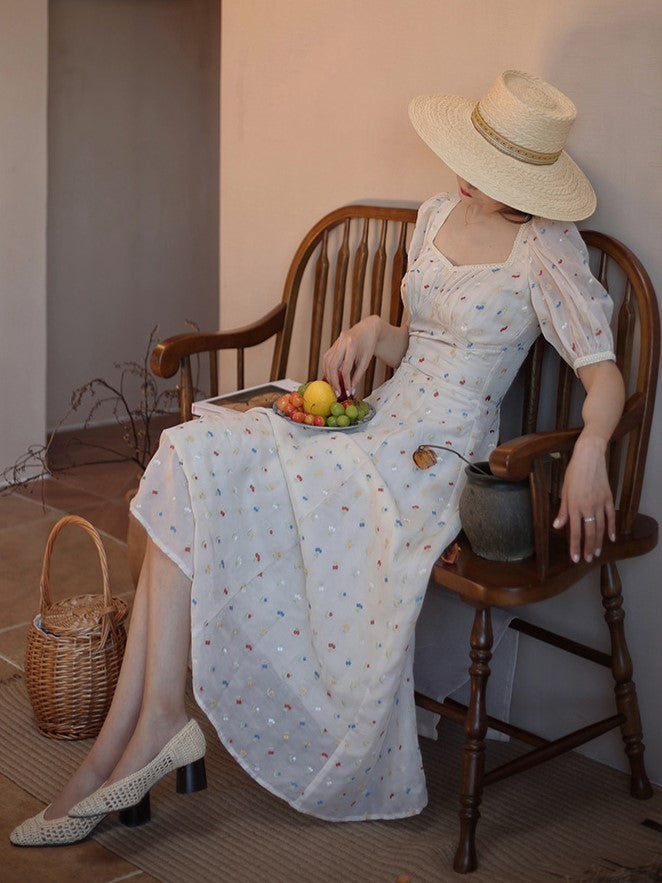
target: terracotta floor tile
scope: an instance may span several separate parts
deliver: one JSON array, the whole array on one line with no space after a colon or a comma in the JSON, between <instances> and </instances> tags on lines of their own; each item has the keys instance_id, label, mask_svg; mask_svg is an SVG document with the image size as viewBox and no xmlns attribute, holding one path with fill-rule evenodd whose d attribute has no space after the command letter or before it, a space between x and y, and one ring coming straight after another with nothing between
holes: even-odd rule
<instances>
[{"instance_id":1,"label":"terracotta floor tile","mask_svg":"<svg viewBox=\"0 0 662 883\"><path fill-rule=\"evenodd\" d=\"M19 625L14 627L3 630L0 634L0 659L6 663L8 662L23 671L25 649L28 631L28 625Z\"/></svg>"},{"instance_id":2,"label":"terracotta floor tile","mask_svg":"<svg viewBox=\"0 0 662 883\"><path fill-rule=\"evenodd\" d=\"M58 480L76 489L110 500L119 500L124 498L125 494L138 486L142 472L136 464L128 462L112 463L73 467L58 475Z\"/></svg>"},{"instance_id":3,"label":"terracotta floor tile","mask_svg":"<svg viewBox=\"0 0 662 883\"><path fill-rule=\"evenodd\" d=\"M17 491L21 495L38 503L42 502L46 505L65 512L76 514L79 506L94 500L100 503L105 502L104 498L86 492L59 477L46 479L42 482L33 483Z\"/></svg>"},{"instance_id":4,"label":"terracotta floor tile","mask_svg":"<svg viewBox=\"0 0 662 883\"><path fill-rule=\"evenodd\" d=\"M128 506L125 502L93 500L90 496L87 502L83 502L76 507L75 513L88 520L97 529L123 542L126 541L128 526Z\"/></svg>"},{"instance_id":5,"label":"terracotta floor tile","mask_svg":"<svg viewBox=\"0 0 662 883\"><path fill-rule=\"evenodd\" d=\"M23 495L15 492L10 494L0 496L0 531L4 529L13 527L19 524L28 524L30 521L39 520L44 517L44 510L40 500L29 497L28 499Z\"/></svg>"},{"instance_id":6,"label":"terracotta floor tile","mask_svg":"<svg viewBox=\"0 0 662 883\"><path fill-rule=\"evenodd\" d=\"M20 673L20 669L16 665L9 662L4 659L0 658L0 683L2 683L19 673Z\"/></svg>"},{"instance_id":7,"label":"terracotta floor tile","mask_svg":"<svg viewBox=\"0 0 662 883\"><path fill-rule=\"evenodd\" d=\"M4 776L0 776L0 790L3 796L0 806L0 876L4 883L62 883L68 881L107 883L132 875L129 880L142 882L155 879L139 871L134 866L94 841L88 840L67 847L19 848L11 845L8 838L12 829L23 820L39 812L44 806Z\"/></svg>"},{"instance_id":8,"label":"terracotta floor tile","mask_svg":"<svg viewBox=\"0 0 662 883\"><path fill-rule=\"evenodd\" d=\"M101 457L105 458L117 455L119 459L126 457L129 450L127 443L123 438L124 429L120 424L113 423L105 425L92 427L86 430L69 430L60 432L51 446L49 453L49 460L53 466L69 465L72 461L76 463L88 463L96 461ZM153 418L150 429L153 450L157 446L161 431L168 426L176 425L180 420L177 414Z\"/></svg>"},{"instance_id":9,"label":"terracotta floor tile","mask_svg":"<svg viewBox=\"0 0 662 883\"><path fill-rule=\"evenodd\" d=\"M43 553L49 533L60 515L49 510L37 519L0 531L0 596L2 600L0 607L0 629L30 621L39 609L40 594L39 589ZM30 543L26 545L25 536L30 536Z\"/></svg>"},{"instance_id":10,"label":"terracotta floor tile","mask_svg":"<svg viewBox=\"0 0 662 883\"><path fill-rule=\"evenodd\" d=\"M60 440L52 444L48 456L48 464L51 469L60 470L83 464L93 466L101 461L123 462L131 453L119 435L105 431L104 427L99 427L95 430L75 432L63 434Z\"/></svg>"},{"instance_id":11,"label":"terracotta floor tile","mask_svg":"<svg viewBox=\"0 0 662 883\"><path fill-rule=\"evenodd\" d=\"M124 498L124 492L118 494L117 498L107 498L91 493L59 479L50 479L44 483L43 500L47 506L62 512L79 515L90 521L97 528L125 542L128 524L128 503ZM18 492L34 503L42 504L41 491L35 487Z\"/></svg>"}]
</instances>

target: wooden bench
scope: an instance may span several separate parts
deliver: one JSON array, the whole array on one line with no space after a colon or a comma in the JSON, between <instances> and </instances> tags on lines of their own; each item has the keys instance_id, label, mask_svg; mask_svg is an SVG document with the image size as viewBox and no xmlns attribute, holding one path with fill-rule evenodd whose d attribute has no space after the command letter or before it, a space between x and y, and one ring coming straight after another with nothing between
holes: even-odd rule
<instances>
[{"instance_id":1,"label":"wooden bench","mask_svg":"<svg viewBox=\"0 0 662 883\"><path fill-rule=\"evenodd\" d=\"M521 414L520 437L501 443L489 459L493 473L514 480L529 478L536 554L524 562L490 563L475 555L466 541L460 540L461 552L454 565L439 560L432 573L431 591L438 587L454 592L475 609L473 631L467 637L467 658L473 691L468 709L450 701L439 703L417 694L417 703L462 723L466 734L461 792L460 835L454 866L459 873L476 869L475 833L483 787L574 748L612 728L620 727L631 768L631 793L641 799L652 793L644 768L641 726L630 656L625 638L623 603L617 561L649 552L657 544L657 522L638 512L654 403L659 360L659 318L653 285L637 257L617 240L597 232L583 232L596 274L615 300L614 329L617 360L626 382L628 402L609 449L609 472L618 511L618 535L615 543L605 543L600 560L571 564L564 535L551 530L550 522L558 504L563 473L579 430L573 427L573 401L583 392L573 373L541 336L527 357L514 396ZM194 391L190 359L197 354L210 354L210 395L218 394L218 350L237 350L236 384L243 388L245 351L273 337L274 349L269 380L288 377L295 321L303 324L310 339L305 380L319 377L320 356L343 328L371 313L378 313L397 325L402 319L400 283L406 268L407 245L417 214L413 209L356 205L337 209L320 220L305 236L290 265L280 303L252 325L223 332L178 335L157 345L151 363L157 376L169 378L180 372L181 419L190 419ZM551 742L506 723L487 718L485 700L491 654L490 608L535 603L563 592L593 571L598 571L602 602L611 642L611 653L603 653L515 618L511 627L613 671L617 713ZM485 734L488 724L528 743L532 750L509 764L485 774ZM391 373L373 360L365 380L364 395ZM554 402L550 418L540 403Z\"/></svg>"}]
</instances>

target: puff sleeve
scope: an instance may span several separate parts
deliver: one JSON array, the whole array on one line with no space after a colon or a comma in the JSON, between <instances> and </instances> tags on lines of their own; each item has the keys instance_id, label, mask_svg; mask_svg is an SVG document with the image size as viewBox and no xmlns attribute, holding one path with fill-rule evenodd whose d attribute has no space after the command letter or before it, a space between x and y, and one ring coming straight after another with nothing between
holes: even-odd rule
<instances>
[{"instance_id":1,"label":"puff sleeve","mask_svg":"<svg viewBox=\"0 0 662 883\"><path fill-rule=\"evenodd\" d=\"M415 265L425 246L427 237L431 222L438 212L441 206L450 199L449 194L438 194L423 202L418 209L417 218L407 252L407 270L403 277L401 285L401 297L406 310L411 313L411 307L408 288L408 282L411 274L419 272Z\"/></svg>"},{"instance_id":2,"label":"puff sleeve","mask_svg":"<svg viewBox=\"0 0 662 883\"><path fill-rule=\"evenodd\" d=\"M564 360L576 371L583 366L607 360L615 360L610 322L614 304L609 295L590 271L586 246L574 224L533 218L529 240L530 254L529 279L532 303L543 335L557 350Z\"/></svg>"},{"instance_id":3,"label":"puff sleeve","mask_svg":"<svg viewBox=\"0 0 662 883\"><path fill-rule=\"evenodd\" d=\"M449 194L443 193L432 197L422 203L418 210L416 222L408 250L408 269L411 269L413 264L419 256L423 247L430 223L432 219L437 213L443 204L447 202L450 198Z\"/></svg>"}]
</instances>

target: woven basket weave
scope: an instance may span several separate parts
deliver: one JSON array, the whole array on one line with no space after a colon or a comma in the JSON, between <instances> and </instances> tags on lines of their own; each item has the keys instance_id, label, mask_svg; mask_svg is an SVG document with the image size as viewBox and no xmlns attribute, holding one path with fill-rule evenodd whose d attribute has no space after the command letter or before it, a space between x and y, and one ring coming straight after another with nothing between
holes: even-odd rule
<instances>
[{"instance_id":1,"label":"woven basket weave","mask_svg":"<svg viewBox=\"0 0 662 883\"><path fill-rule=\"evenodd\" d=\"M38 728L44 735L54 739L69 740L85 739L97 735L108 712L119 674L126 643L125 621L129 610L125 602L111 595L105 550L98 533L88 521L77 516L66 516L57 522L49 535L44 555L40 584L40 614L30 626L25 653L25 674L27 691L33 708ZM50 562L56 537L68 525L78 526L88 533L97 548L103 579L103 594L80 595L55 602L51 599L49 580Z\"/></svg>"}]
</instances>

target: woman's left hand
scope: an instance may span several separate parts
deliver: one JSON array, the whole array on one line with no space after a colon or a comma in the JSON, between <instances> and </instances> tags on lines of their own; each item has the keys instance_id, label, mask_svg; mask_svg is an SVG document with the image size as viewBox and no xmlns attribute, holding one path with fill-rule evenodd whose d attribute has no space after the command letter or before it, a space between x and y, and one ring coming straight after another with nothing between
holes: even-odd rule
<instances>
[{"instance_id":1,"label":"woman's left hand","mask_svg":"<svg viewBox=\"0 0 662 883\"><path fill-rule=\"evenodd\" d=\"M577 441L565 475L561 497L561 505L554 523L555 529L569 525L570 541L570 556L575 563L581 559L583 533L583 557L589 562L601 553L605 530L611 541L615 540L616 534L614 502L608 480L605 455L608 441L612 436L622 412L625 395L623 379L614 361L605 360L578 368L577 373L587 393L582 409L584 427Z\"/></svg>"},{"instance_id":2,"label":"woman's left hand","mask_svg":"<svg viewBox=\"0 0 662 883\"><path fill-rule=\"evenodd\" d=\"M566 471L561 496L561 504L554 525L555 529L569 525L571 558L576 564L582 556L582 533L583 537L583 557L588 562L601 553L605 530L612 542L616 535L614 502L607 475L605 456L606 444L601 438L580 436Z\"/></svg>"}]
</instances>

